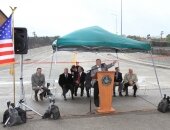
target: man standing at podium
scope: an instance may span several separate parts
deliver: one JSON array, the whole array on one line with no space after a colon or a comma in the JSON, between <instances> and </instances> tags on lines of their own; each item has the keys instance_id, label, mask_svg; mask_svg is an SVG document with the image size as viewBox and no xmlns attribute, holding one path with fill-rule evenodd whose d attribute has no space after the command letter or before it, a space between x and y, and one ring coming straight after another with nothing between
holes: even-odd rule
<instances>
[{"instance_id":1,"label":"man standing at podium","mask_svg":"<svg viewBox=\"0 0 170 130\"><path fill-rule=\"evenodd\" d=\"M114 64L118 61L113 61L113 63L106 65L105 63L101 63L101 59L96 59L96 65L91 68L91 77L94 79L92 81L94 89L94 103L96 107L99 107L99 92L98 83L95 76L96 76L96 73L100 71L108 71L108 69L112 67L113 65L114 67Z\"/></svg>"}]
</instances>

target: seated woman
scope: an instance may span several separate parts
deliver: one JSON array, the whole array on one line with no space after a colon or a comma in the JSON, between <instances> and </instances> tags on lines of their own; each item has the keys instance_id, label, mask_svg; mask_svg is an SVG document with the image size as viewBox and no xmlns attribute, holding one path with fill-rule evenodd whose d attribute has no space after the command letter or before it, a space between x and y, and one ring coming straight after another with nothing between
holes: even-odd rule
<instances>
[{"instance_id":1,"label":"seated woman","mask_svg":"<svg viewBox=\"0 0 170 130\"><path fill-rule=\"evenodd\" d=\"M128 86L133 86L134 92L133 96L136 97L137 85L136 84L138 80L137 75L133 73L133 70L131 69L129 69L129 72L125 74L124 79L124 90L126 91L126 95L124 96L128 96Z\"/></svg>"}]
</instances>

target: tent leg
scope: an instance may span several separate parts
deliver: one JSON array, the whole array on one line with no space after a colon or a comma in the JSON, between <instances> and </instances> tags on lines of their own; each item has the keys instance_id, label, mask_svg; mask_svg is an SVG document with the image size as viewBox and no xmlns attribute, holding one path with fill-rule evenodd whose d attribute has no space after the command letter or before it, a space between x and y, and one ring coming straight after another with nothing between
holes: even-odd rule
<instances>
[{"instance_id":1,"label":"tent leg","mask_svg":"<svg viewBox=\"0 0 170 130\"><path fill-rule=\"evenodd\" d=\"M51 78L51 74L53 61L54 53L56 52L53 52L51 62L49 75L49 80Z\"/></svg>"},{"instance_id":2,"label":"tent leg","mask_svg":"<svg viewBox=\"0 0 170 130\"><path fill-rule=\"evenodd\" d=\"M156 76L157 82L159 89L161 97L162 99L162 93L159 81L156 69L155 64L153 58L152 51L149 51L150 53L153 65L155 74Z\"/></svg>"},{"instance_id":3,"label":"tent leg","mask_svg":"<svg viewBox=\"0 0 170 130\"><path fill-rule=\"evenodd\" d=\"M119 59L118 55L118 50L116 48L116 55L117 59ZM118 68L119 66L119 60L118 61Z\"/></svg>"},{"instance_id":4,"label":"tent leg","mask_svg":"<svg viewBox=\"0 0 170 130\"><path fill-rule=\"evenodd\" d=\"M91 87L90 90L90 115L92 113L91 100Z\"/></svg>"}]
</instances>

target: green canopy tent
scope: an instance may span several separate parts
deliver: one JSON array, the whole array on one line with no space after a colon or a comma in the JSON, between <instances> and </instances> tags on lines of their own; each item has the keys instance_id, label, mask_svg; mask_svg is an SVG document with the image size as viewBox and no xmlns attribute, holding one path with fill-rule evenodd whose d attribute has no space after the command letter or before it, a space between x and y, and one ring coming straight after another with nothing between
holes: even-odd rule
<instances>
[{"instance_id":1,"label":"green canopy tent","mask_svg":"<svg viewBox=\"0 0 170 130\"><path fill-rule=\"evenodd\" d=\"M113 34L97 26L92 26L94 27L90 27L78 30L71 33L62 37L60 37L52 43L53 50L60 51L85 51L94 52L92 51L99 52L112 52L116 50L121 50L130 49L147 51L151 54L152 62L153 64L156 77L160 92L162 98L162 93L160 87L158 78L157 74L156 69L152 55L151 46L149 43L138 41L128 38L123 37L115 34Z\"/></svg>"},{"instance_id":2,"label":"green canopy tent","mask_svg":"<svg viewBox=\"0 0 170 130\"><path fill-rule=\"evenodd\" d=\"M61 37L57 40L53 42L53 47L57 49L58 51L62 50L69 51L77 51L75 50L82 51L100 51L98 52L105 51L112 51L116 49L131 49L144 50L148 51L152 49L151 48L150 44L143 42L138 41L127 38L114 34L111 33L97 26L93 26L95 27L90 27L78 30L62 37Z\"/></svg>"}]
</instances>

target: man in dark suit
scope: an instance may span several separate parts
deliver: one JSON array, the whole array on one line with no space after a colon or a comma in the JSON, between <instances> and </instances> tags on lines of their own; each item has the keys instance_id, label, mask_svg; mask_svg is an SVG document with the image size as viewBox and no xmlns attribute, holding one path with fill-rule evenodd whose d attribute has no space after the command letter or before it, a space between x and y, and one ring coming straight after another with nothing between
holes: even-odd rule
<instances>
[{"instance_id":1,"label":"man in dark suit","mask_svg":"<svg viewBox=\"0 0 170 130\"><path fill-rule=\"evenodd\" d=\"M84 92L84 86L86 75L87 74L83 72L83 69L80 65L78 68L77 78L75 82L75 87L74 85L75 89L75 96L77 96L77 91L79 86L81 89L81 96L83 96Z\"/></svg>"},{"instance_id":2,"label":"man in dark suit","mask_svg":"<svg viewBox=\"0 0 170 130\"><path fill-rule=\"evenodd\" d=\"M66 95L66 94L70 89L71 93L72 99L74 98L73 95L74 91L73 84L73 79L71 74L69 73L68 72L68 68L65 68L64 71L64 73L59 76L59 84L61 87L63 91L64 100L67 100Z\"/></svg>"},{"instance_id":3,"label":"man in dark suit","mask_svg":"<svg viewBox=\"0 0 170 130\"><path fill-rule=\"evenodd\" d=\"M122 82L123 78L122 80L122 74L123 73L119 72L119 67L116 67L115 70L114 85L114 96L116 96L115 89L116 86L119 86L118 90L119 94L119 96L123 96L122 93L123 84Z\"/></svg>"},{"instance_id":4,"label":"man in dark suit","mask_svg":"<svg viewBox=\"0 0 170 130\"><path fill-rule=\"evenodd\" d=\"M94 103L96 107L99 107L99 92L98 83L94 77L95 77L97 72L100 71L108 71L108 69L112 67L116 62L117 61L113 61L113 63L106 65L105 63L101 63L101 60L100 59L96 59L96 65L91 68L91 77L93 78L92 82L94 83L93 88L94 86Z\"/></svg>"},{"instance_id":5,"label":"man in dark suit","mask_svg":"<svg viewBox=\"0 0 170 130\"><path fill-rule=\"evenodd\" d=\"M91 91L90 90L92 87L92 82L91 84L92 79L91 75L91 71L88 71L86 74L85 82L84 87L85 85L87 97L90 97L91 92L90 94Z\"/></svg>"}]
</instances>

